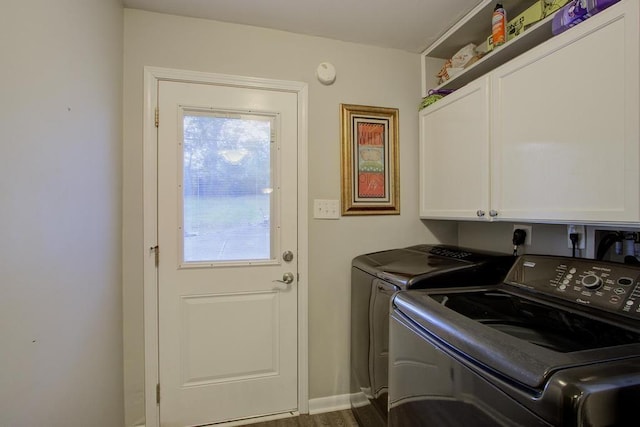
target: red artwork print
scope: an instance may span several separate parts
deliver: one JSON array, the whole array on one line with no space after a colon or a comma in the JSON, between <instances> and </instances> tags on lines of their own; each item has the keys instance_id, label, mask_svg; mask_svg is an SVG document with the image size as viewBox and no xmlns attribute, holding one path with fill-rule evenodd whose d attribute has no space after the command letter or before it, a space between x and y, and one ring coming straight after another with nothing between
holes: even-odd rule
<instances>
[{"instance_id":1,"label":"red artwork print","mask_svg":"<svg viewBox=\"0 0 640 427\"><path fill-rule=\"evenodd\" d=\"M373 173L359 172L358 183L358 196L362 198L380 198L384 197L385 193L384 182L384 173Z\"/></svg>"},{"instance_id":2,"label":"red artwork print","mask_svg":"<svg viewBox=\"0 0 640 427\"><path fill-rule=\"evenodd\" d=\"M383 124L375 123L366 123L360 122L358 125L358 176L358 197L363 198L383 198L385 194L384 141L384 136L385 128Z\"/></svg>"},{"instance_id":3,"label":"red artwork print","mask_svg":"<svg viewBox=\"0 0 640 427\"><path fill-rule=\"evenodd\" d=\"M357 124L358 128L358 146L367 145L372 145L383 146L384 142L384 125L376 123L365 123L361 122Z\"/></svg>"}]
</instances>

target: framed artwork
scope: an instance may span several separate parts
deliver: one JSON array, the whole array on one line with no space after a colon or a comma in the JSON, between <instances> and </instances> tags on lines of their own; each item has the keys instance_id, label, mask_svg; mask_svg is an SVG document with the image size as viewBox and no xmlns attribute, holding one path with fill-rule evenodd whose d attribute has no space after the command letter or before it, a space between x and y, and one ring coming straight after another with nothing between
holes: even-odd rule
<instances>
[{"instance_id":1,"label":"framed artwork","mask_svg":"<svg viewBox=\"0 0 640 427\"><path fill-rule=\"evenodd\" d=\"M400 214L399 197L399 163L398 140L398 109L345 104L341 104L341 185L342 215L367 215Z\"/></svg>"}]
</instances>

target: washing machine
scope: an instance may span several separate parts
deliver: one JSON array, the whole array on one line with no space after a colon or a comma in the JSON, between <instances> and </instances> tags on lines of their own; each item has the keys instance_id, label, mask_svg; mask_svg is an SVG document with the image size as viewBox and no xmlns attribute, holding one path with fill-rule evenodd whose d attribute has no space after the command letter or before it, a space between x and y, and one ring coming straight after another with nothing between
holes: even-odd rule
<instances>
[{"instance_id":1,"label":"washing machine","mask_svg":"<svg viewBox=\"0 0 640 427\"><path fill-rule=\"evenodd\" d=\"M387 426L387 413L389 326L389 307L391 295L398 290L451 287L459 283L475 283L492 284L503 280L515 260L514 256L444 245L418 245L404 248L393 249L361 255L353 259L351 278L351 343L350 366L350 396L352 412L362 427Z\"/></svg>"},{"instance_id":2,"label":"washing machine","mask_svg":"<svg viewBox=\"0 0 640 427\"><path fill-rule=\"evenodd\" d=\"M640 424L637 406L640 401L640 268L604 261L537 255L522 255L502 282L491 286L457 287L448 289L400 291L393 296L390 329L389 427L449 426L636 426Z\"/></svg>"}]
</instances>

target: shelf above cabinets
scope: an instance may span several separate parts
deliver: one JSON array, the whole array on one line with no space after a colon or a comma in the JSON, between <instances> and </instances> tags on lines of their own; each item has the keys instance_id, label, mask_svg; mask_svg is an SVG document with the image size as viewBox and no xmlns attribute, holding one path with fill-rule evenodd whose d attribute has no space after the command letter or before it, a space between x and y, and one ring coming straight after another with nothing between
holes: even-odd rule
<instances>
[{"instance_id":1,"label":"shelf above cabinets","mask_svg":"<svg viewBox=\"0 0 640 427\"><path fill-rule=\"evenodd\" d=\"M518 15L538 0L504 0L500 1L490 0L484 0L472 10L428 48L424 52L425 55L436 58L449 59L461 48L469 43L479 44L479 41L486 40L491 31L491 20L494 8L496 3L502 3L507 11L507 21Z\"/></svg>"},{"instance_id":2,"label":"shelf above cabinets","mask_svg":"<svg viewBox=\"0 0 640 427\"><path fill-rule=\"evenodd\" d=\"M461 48L470 43L479 46L486 41L491 31L491 19L496 0L483 0L479 5L423 52L422 57L422 84L423 92L422 96L426 96L429 89L457 89L485 74L523 53L553 37L551 23L555 11L545 18L526 29L523 33L485 55L485 56L453 78L440 85L436 84L435 75L429 65L431 61L438 60L440 65L455 55ZM536 3L538 0L501 0L507 12L507 20L509 21Z\"/></svg>"}]
</instances>

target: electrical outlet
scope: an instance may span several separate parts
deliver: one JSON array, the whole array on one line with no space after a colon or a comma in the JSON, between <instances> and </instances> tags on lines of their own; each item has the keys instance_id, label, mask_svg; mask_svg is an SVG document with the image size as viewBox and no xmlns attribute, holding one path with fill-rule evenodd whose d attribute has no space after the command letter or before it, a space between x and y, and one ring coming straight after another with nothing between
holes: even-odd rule
<instances>
[{"instance_id":1,"label":"electrical outlet","mask_svg":"<svg viewBox=\"0 0 640 427\"><path fill-rule=\"evenodd\" d=\"M514 224L513 229L513 230L520 229L524 230L526 233L526 237L524 245L526 246L530 246L531 245L532 233L532 226L530 225Z\"/></svg>"},{"instance_id":2,"label":"electrical outlet","mask_svg":"<svg viewBox=\"0 0 640 427\"><path fill-rule=\"evenodd\" d=\"M340 213L339 200L330 200L314 199L314 218L319 219L339 219Z\"/></svg>"},{"instance_id":3,"label":"electrical outlet","mask_svg":"<svg viewBox=\"0 0 640 427\"><path fill-rule=\"evenodd\" d=\"M579 236L578 244L576 246L577 249L585 249L586 245L586 240L585 229L584 225L578 225L569 224L567 227L567 240L568 248L573 248L573 244L570 238L570 234L577 233Z\"/></svg>"}]
</instances>

